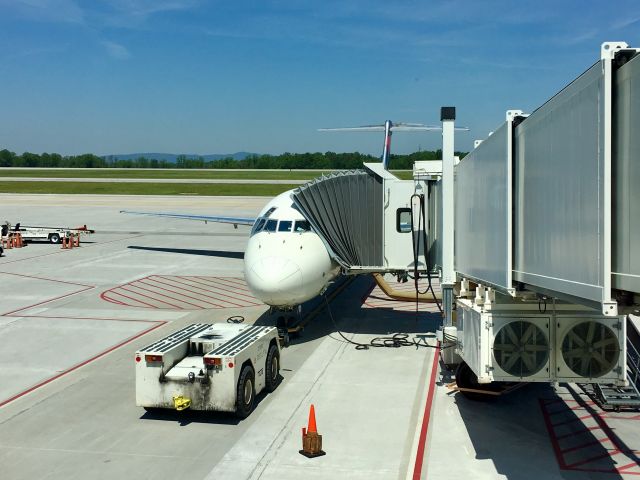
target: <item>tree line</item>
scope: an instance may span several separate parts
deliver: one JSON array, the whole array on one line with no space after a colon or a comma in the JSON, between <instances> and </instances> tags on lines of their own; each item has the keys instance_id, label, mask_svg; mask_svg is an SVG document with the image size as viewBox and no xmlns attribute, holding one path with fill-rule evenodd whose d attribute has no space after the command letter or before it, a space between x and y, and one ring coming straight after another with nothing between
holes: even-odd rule
<instances>
[{"instance_id":1,"label":"tree line","mask_svg":"<svg viewBox=\"0 0 640 480\"><path fill-rule=\"evenodd\" d=\"M161 168L184 169L202 168L217 169L351 169L361 168L363 162L374 162L379 161L378 157L357 152L351 153L318 152L314 153L284 153L280 155L250 155L244 159L237 160L230 157L217 160L206 160L202 157L190 158L183 155L177 157L176 162L142 157L134 159L119 159L114 156L101 157L93 154L88 154L65 156L55 153L46 153L38 154L26 152L20 155L3 148L0 152L0 167L107 168ZM391 154L390 169L411 169L414 161L441 159L441 150L430 151L426 150L404 155ZM465 153L456 151L456 155L463 157Z\"/></svg>"}]
</instances>

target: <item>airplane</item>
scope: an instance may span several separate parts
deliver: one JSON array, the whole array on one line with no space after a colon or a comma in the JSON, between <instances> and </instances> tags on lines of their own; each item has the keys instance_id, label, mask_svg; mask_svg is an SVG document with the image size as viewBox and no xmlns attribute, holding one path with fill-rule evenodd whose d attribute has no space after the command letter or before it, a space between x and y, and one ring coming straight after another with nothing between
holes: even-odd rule
<instances>
[{"instance_id":1,"label":"airplane","mask_svg":"<svg viewBox=\"0 0 640 480\"><path fill-rule=\"evenodd\" d=\"M323 293L341 272L340 266L332 257L321 237L314 231L309 222L295 206L292 197L293 190L289 190L275 197L261 210L257 218L250 218L128 211L120 211L124 213L157 216L213 222L252 226L250 235L244 257L244 275L246 283L255 297L271 307L272 311L290 312L303 303ZM388 120L382 125L372 125L357 127L325 128L318 131L385 131L385 137L382 163L387 170L390 157L391 134L394 130L403 131L428 131L441 130L440 126L430 126L413 123L402 123L394 124ZM469 130L465 128L456 128L460 130Z\"/></svg>"}]
</instances>

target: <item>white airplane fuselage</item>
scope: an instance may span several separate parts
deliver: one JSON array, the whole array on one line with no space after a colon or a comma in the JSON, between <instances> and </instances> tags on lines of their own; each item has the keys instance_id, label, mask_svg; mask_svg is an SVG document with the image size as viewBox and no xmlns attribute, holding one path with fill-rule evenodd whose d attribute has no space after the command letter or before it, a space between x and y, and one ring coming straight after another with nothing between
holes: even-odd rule
<instances>
[{"instance_id":1,"label":"white airplane fuselage","mask_svg":"<svg viewBox=\"0 0 640 480\"><path fill-rule=\"evenodd\" d=\"M244 273L247 284L254 296L270 306L285 309L292 308L319 295L340 272L339 264L332 260L323 242L317 234L311 230L308 222L298 210L294 209L290 190L276 197L263 208L253 227L244 256Z\"/></svg>"}]
</instances>

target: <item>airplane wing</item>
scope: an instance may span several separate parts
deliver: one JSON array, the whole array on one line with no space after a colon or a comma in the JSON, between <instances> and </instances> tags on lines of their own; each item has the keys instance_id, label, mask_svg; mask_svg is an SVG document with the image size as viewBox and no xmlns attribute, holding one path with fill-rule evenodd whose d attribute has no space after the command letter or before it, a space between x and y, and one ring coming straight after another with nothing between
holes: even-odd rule
<instances>
[{"instance_id":1,"label":"airplane wing","mask_svg":"<svg viewBox=\"0 0 640 480\"><path fill-rule=\"evenodd\" d=\"M152 212L131 211L121 210L120 213L139 215L156 216L192 220L208 222L227 223L238 225L246 225L251 226L255 223L255 218L235 217L213 216L184 214L174 213Z\"/></svg>"}]
</instances>

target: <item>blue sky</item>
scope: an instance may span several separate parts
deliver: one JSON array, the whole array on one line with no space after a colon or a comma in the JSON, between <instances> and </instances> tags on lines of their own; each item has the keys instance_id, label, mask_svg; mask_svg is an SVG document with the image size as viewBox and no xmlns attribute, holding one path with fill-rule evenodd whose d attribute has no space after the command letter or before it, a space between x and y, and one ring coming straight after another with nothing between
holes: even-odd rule
<instances>
[{"instance_id":1,"label":"blue sky","mask_svg":"<svg viewBox=\"0 0 640 480\"><path fill-rule=\"evenodd\" d=\"M459 124L470 127L472 132L457 135L456 149L465 150L502 122L507 109L533 110L597 60L601 42L611 40L640 46L640 2L622 0L613 7L602 1L394 1L326 0L322 1L86 0L0 0L0 147L16 151L104 154L142 152L192 153L350 151L380 154L383 139L376 133L318 133L318 127L359 125L395 121L438 123L440 105L456 105ZM440 147L439 133L395 134L393 150L399 153Z\"/></svg>"}]
</instances>

